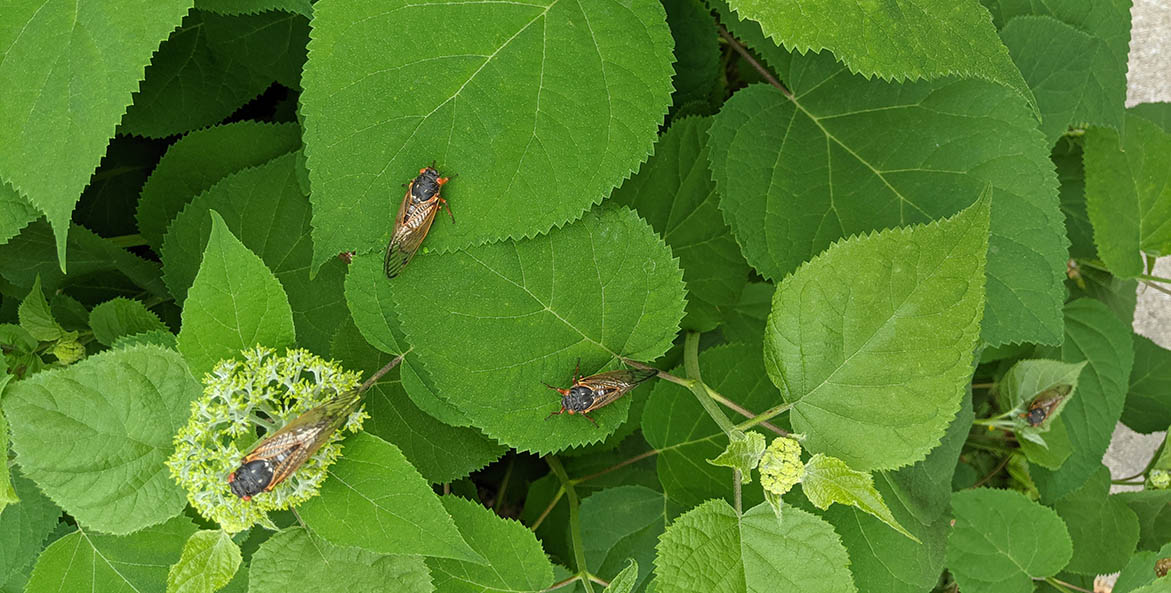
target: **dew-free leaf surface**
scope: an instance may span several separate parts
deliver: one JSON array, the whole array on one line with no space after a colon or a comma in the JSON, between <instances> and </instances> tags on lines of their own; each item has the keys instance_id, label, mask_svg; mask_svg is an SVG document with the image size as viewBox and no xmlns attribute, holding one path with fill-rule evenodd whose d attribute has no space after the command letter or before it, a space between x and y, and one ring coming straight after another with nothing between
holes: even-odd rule
<instances>
[{"instance_id":1,"label":"dew-free leaf surface","mask_svg":"<svg viewBox=\"0 0 1171 593\"><path fill-rule=\"evenodd\" d=\"M1133 337L1135 358L1133 367L1129 380L1129 389L1125 399L1125 407L1122 414L1122 422L1135 431L1143 433L1149 433L1166 429L1171 423L1171 352L1145 337L1134 333Z\"/></svg>"},{"instance_id":2,"label":"dew-free leaf surface","mask_svg":"<svg viewBox=\"0 0 1171 593\"><path fill-rule=\"evenodd\" d=\"M460 175L443 190L461 224L436 224L427 240L429 247L443 251L509 238L531 237L579 217L638 167L649 153L670 100L673 42L659 2L541 0L532 3L482 1L421 3L329 0L316 4L301 101L314 213L315 267L342 251L366 252L383 249L404 190L400 187L434 159L442 173Z\"/></svg>"},{"instance_id":3,"label":"dew-free leaf surface","mask_svg":"<svg viewBox=\"0 0 1171 593\"><path fill-rule=\"evenodd\" d=\"M430 593L434 590L428 570L421 557L408 555L385 555L354 547L336 546L301 528L291 528L280 531L261 545L252 558L249 574L249 590L254 592L267 591L279 591L287 593L314 593L337 590L354 591L384 591L390 588L401 593Z\"/></svg>"},{"instance_id":4,"label":"dew-free leaf surface","mask_svg":"<svg viewBox=\"0 0 1171 593\"><path fill-rule=\"evenodd\" d=\"M242 560L240 548L224 530L200 530L192 534L184 546L181 557L170 569L167 576L167 593L213 593L222 588L232 579L239 567Z\"/></svg>"},{"instance_id":5,"label":"dew-free leaf surface","mask_svg":"<svg viewBox=\"0 0 1171 593\"><path fill-rule=\"evenodd\" d=\"M166 331L167 329L157 315L147 309L141 301L122 298L117 298L97 305L89 314L89 323L95 338L101 343L110 347L118 337L129 336L150 331Z\"/></svg>"},{"instance_id":6,"label":"dew-free leaf surface","mask_svg":"<svg viewBox=\"0 0 1171 593\"><path fill-rule=\"evenodd\" d=\"M1110 471L1101 465L1096 473L1078 489L1057 501L1053 507L1066 523L1073 545L1073 555L1065 569L1070 572L1087 575L1107 574L1122 570L1135 549L1139 539L1140 529L1138 518L1134 511L1129 508L1124 500L1110 494Z\"/></svg>"},{"instance_id":7,"label":"dew-free leaf surface","mask_svg":"<svg viewBox=\"0 0 1171 593\"><path fill-rule=\"evenodd\" d=\"M488 563L484 564L452 559L432 558L427 560L437 590L452 593L537 593L553 583L553 568L540 543L526 526L516 521L500 517L479 503L452 495L441 498L444 507L451 516L462 535Z\"/></svg>"}]
</instances>

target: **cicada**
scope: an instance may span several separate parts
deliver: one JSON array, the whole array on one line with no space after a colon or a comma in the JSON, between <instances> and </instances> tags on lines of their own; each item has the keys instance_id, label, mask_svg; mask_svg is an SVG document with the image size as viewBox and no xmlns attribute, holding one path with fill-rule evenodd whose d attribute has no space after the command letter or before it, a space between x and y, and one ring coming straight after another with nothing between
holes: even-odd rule
<instances>
[{"instance_id":1,"label":"cicada","mask_svg":"<svg viewBox=\"0 0 1171 593\"><path fill-rule=\"evenodd\" d=\"M434 165L420 169L418 176L410 182L395 219L392 235L386 251L384 269L388 278L396 277L417 251L431 226L437 211L448 203L440 195L441 188L450 178L440 176ZM448 211L454 224L454 217L448 205Z\"/></svg>"},{"instance_id":2,"label":"cicada","mask_svg":"<svg viewBox=\"0 0 1171 593\"><path fill-rule=\"evenodd\" d=\"M227 480L233 493L247 502L257 493L270 491L294 472L325 444L333 433L344 424L351 413L360 404L360 397L357 391L350 391L305 412L274 433L263 440L244 457L239 468L229 474Z\"/></svg>"},{"instance_id":3,"label":"cicada","mask_svg":"<svg viewBox=\"0 0 1171 593\"><path fill-rule=\"evenodd\" d=\"M580 377L580 363L574 373L575 378L569 389L563 389L544 384L562 395L560 409L550 413L548 417L564 413L573 414L580 414L597 426L596 422L588 413L611 403L641 383L657 375L659 371L649 368L608 371L585 377Z\"/></svg>"},{"instance_id":4,"label":"cicada","mask_svg":"<svg viewBox=\"0 0 1171 593\"><path fill-rule=\"evenodd\" d=\"M1030 426L1035 427L1039 426L1052 414L1054 410L1072 391L1072 386L1067 384L1060 384L1046 390L1034 398L1029 404L1025 412L1020 415Z\"/></svg>"}]
</instances>

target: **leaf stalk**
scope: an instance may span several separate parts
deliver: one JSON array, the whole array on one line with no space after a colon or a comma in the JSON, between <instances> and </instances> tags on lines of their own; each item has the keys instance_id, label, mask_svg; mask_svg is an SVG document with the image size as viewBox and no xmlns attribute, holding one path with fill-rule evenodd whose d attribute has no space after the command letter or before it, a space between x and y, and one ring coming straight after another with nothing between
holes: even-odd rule
<instances>
[{"instance_id":1,"label":"leaf stalk","mask_svg":"<svg viewBox=\"0 0 1171 593\"><path fill-rule=\"evenodd\" d=\"M586 593L594 593L593 588L586 565L584 551L584 544L582 539L579 512L580 503L573 484L560 461L554 456L550 455L545 457L546 462L560 481L568 499L570 518L570 528L576 566L578 571L574 578L579 579L582 583Z\"/></svg>"}]
</instances>

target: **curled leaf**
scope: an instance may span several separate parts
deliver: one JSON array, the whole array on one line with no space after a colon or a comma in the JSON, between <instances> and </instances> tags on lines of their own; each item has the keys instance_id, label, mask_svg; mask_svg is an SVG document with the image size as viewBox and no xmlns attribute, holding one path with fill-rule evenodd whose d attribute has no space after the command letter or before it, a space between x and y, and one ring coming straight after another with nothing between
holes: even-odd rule
<instances>
[{"instance_id":1,"label":"curled leaf","mask_svg":"<svg viewBox=\"0 0 1171 593\"><path fill-rule=\"evenodd\" d=\"M709 459L708 463L713 465L730 467L741 471L741 483L746 484L751 482L751 472L758 465L765 450L765 438L758 433L752 432L735 431L730 436L730 442L723 452L713 459Z\"/></svg>"}]
</instances>

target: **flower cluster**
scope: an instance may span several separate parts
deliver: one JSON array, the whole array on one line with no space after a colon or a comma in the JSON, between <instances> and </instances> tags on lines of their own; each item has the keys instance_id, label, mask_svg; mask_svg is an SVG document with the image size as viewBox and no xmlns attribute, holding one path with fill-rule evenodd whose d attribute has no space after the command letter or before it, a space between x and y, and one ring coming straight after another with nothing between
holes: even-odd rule
<instances>
[{"instance_id":1,"label":"flower cluster","mask_svg":"<svg viewBox=\"0 0 1171 593\"><path fill-rule=\"evenodd\" d=\"M804 467L800 459L802 449L798 440L794 438L779 437L774 439L765 451L760 460L759 469L763 488L768 492L778 496L785 494L795 485L800 482Z\"/></svg>"},{"instance_id":2,"label":"flower cluster","mask_svg":"<svg viewBox=\"0 0 1171 593\"><path fill-rule=\"evenodd\" d=\"M192 403L189 421L175 436L175 453L167 461L171 475L187 491L189 503L204 517L217 522L228 532L238 532L258 523L271 527L266 513L295 506L315 495L326 476L326 470L340 454L342 434L340 430L295 472L272 490L245 501L232 495L227 479L230 473L238 468L244 455L263 439L301 414L357 387L360 375L303 350L288 350L284 356L277 356L274 351L260 346L242 352L244 361L222 360L204 379L205 388L201 397ZM347 418L344 429L357 432L368 415L359 407Z\"/></svg>"}]
</instances>

